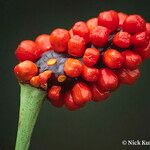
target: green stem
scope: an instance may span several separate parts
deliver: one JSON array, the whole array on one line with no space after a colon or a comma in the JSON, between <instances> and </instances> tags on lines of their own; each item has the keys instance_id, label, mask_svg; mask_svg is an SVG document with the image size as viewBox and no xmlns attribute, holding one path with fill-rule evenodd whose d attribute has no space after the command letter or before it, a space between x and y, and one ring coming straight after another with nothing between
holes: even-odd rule
<instances>
[{"instance_id":1,"label":"green stem","mask_svg":"<svg viewBox=\"0 0 150 150\"><path fill-rule=\"evenodd\" d=\"M18 130L17 134L16 145L15 150L28 150L33 129L38 116L38 114L43 103L44 98L46 94L47 93L37 88L35 88L27 84L20 84L21 89L20 100L20 110L19 115Z\"/></svg>"}]
</instances>

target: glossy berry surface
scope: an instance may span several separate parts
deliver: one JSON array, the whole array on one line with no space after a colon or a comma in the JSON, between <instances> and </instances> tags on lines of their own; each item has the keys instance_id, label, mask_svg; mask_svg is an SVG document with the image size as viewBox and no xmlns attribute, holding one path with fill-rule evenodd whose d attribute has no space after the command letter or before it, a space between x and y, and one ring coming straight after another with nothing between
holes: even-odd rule
<instances>
[{"instance_id":1,"label":"glossy berry surface","mask_svg":"<svg viewBox=\"0 0 150 150\"><path fill-rule=\"evenodd\" d=\"M37 44L34 42L30 40L24 40L26 41L22 41L17 48L15 52L15 54L18 60L21 61L29 60L34 62L35 61L40 57L41 53L41 52Z\"/></svg>"},{"instance_id":2,"label":"glossy berry surface","mask_svg":"<svg viewBox=\"0 0 150 150\"><path fill-rule=\"evenodd\" d=\"M92 100L96 102L100 102L106 100L110 95L110 91L104 91L100 90L96 84L92 84L90 88L92 93Z\"/></svg>"},{"instance_id":3,"label":"glossy berry surface","mask_svg":"<svg viewBox=\"0 0 150 150\"><path fill-rule=\"evenodd\" d=\"M96 46L102 47L103 46L108 42L109 31L106 27L100 26L98 26L94 28L90 33L90 39L92 44Z\"/></svg>"},{"instance_id":4,"label":"glossy berry surface","mask_svg":"<svg viewBox=\"0 0 150 150\"><path fill-rule=\"evenodd\" d=\"M52 47L50 41L50 36L47 34L41 34L43 35L39 35L35 40L36 45L37 44L39 48L42 52L43 53L47 51L52 49Z\"/></svg>"},{"instance_id":5,"label":"glossy berry surface","mask_svg":"<svg viewBox=\"0 0 150 150\"><path fill-rule=\"evenodd\" d=\"M66 51L68 46L68 42L70 38L70 36L69 32L65 29L57 28L59 29L55 29L50 35L50 42L52 46L52 50L53 49L57 52L62 52Z\"/></svg>"},{"instance_id":6,"label":"glossy berry surface","mask_svg":"<svg viewBox=\"0 0 150 150\"><path fill-rule=\"evenodd\" d=\"M77 35L75 35L72 37L71 38L68 42L68 54L73 55L71 56L81 57L83 55L85 48L85 40L81 37Z\"/></svg>"},{"instance_id":7,"label":"glossy berry surface","mask_svg":"<svg viewBox=\"0 0 150 150\"><path fill-rule=\"evenodd\" d=\"M100 57L100 51L95 48L87 48L85 51L84 56L83 54L83 59L82 59L85 65L88 66L94 66L98 61Z\"/></svg>"},{"instance_id":8,"label":"glossy berry surface","mask_svg":"<svg viewBox=\"0 0 150 150\"><path fill-rule=\"evenodd\" d=\"M98 18L92 18L90 19L86 22L86 23L89 30L90 31L91 31L96 27L98 26Z\"/></svg>"},{"instance_id":9,"label":"glossy berry surface","mask_svg":"<svg viewBox=\"0 0 150 150\"><path fill-rule=\"evenodd\" d=\"M119 82L123 84L127 84L130 85L134 84L139 77L140 77L140 73L139 69L132 70L121 68L122 69L118 70L117 74L118 76Z\"/></svg>"},{"instance_id":10,"label":"glossy berry surface","mask_svg":"<svg viewBox=\"0 0 150 150\"><path fill-rule=\"evenodd\" d=\"M112 32L113 31L116 29L117 29L119 22L119 20L118 15L116 11L111 10L109 11L105 11L100 13L98 17L98 25L106 27Z\"/></svg>"},{"instance_id":11,"label":"glossy berry surface","mask_svg":"<svg viewBox=\"0 0 150 150\"><path fill-rule=\"evenodd\" d=\"M79 36L84 38L85 42L88 43L89 41L89 34L90 32L86 23L82 21L80 21L76 23L75 24L72 28L73 34L75 35L79 35Z\"/></svg>"},{"instance_id":12,"label":"glossy berry surface","mask_svg":"<svg viewBox=\"0 0 150 150\"><path fill-rule=\"evenodd\" d=\"M17 77L21 82L25 82L29 80L34 76L37 74L38 70L37 66L32 62L28 60L27 60L25 61L24 61L15 66L14 71L14 72Z\"/></svg>"},{"instance_id":13,"label":"glossy berry surface","mask_svg":"<svg viewBox=\"0 0 150 150\"><path fill-rule=\"evenodd\" d=\"M130 50L126 50L122 52L122 54L125 58L124 65L124 67L131 70L135 69L139 67L140 64L141 66L142 60L141 56L137 53Z\"/></svg>"},{"instance_id":14,"label":"glossy berry surface","mask_svg":"<svg viewBox=\"0 0 150 150\"><path fill-rule=\"evenodd\" d=\"M118 87L118 78L116 74L111 70L106 68L103 68L99 70L98 86L101 90L105 91L109 91L114 90Z\"/></svg>"},{"instance_id":15,"label":"glossy berry surface","mask_svg":"<svg viewBox=\"0 0 150 150\"><path fill-rule=\"evenodd\" d=\"M129 33L125 32L119 32L114 36L113 40L113 44L121 48L128 48L131 44L131 35Z\"/></svg>"},{"instance_id":16,"label":"glossy berry surface","mask_svg":"<svg viewBox=\"0 0 150 150\"><path fill-rule=\"evenodd\" d=\"M79 82L80 83L76 83L72 89L73 90L71 90L74 102L78 105L82 105L88 102L92 99L92 94L90 88L85 83Z\"/></svg>"},{"instance_id":17,"label":"glossy berry surface","mask_svg":"<svg viewBox=\"0 0 150 150\"><path fill-rule=\"evenodd\" d=\"M122 54L118 51L114 49L109 49L105 51L103 57L103 61L107 67L111 68L112 69L116 69L122 67L122 66L124 62L124 58Z\"/></svg>"},{"instance_id":18,"label":"glossy berry surface","mask_svg":"<svg viewBox=\"0 0 150 150\"><path fill-rule=\"evenodd\" d=\"M146 28L146 24L144 19L139 15L135 15L137 14L133 15L129 15L125 20L123 26L123 30L127 32L132 33L132 34L144 31Z\"/></svg>"},{"instance_id":19,"label":"glossy berry surface","mask_svg":"<svg viewBox=\"0 0 150 150\"><path fill-rule=\"evenodd\" d=\"M119 26L122 27L124 23L124 22L126 19L128 15L124 13L120 12L118 13L119 21Z\"/></svg>"}]
</instances>

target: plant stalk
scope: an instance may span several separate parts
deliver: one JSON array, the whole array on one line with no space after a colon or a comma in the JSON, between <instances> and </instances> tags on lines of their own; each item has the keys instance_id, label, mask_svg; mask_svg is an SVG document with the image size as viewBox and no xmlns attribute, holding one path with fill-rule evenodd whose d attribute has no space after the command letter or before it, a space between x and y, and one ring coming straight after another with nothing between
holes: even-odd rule
<instances>
[{"instance_id":1,"label":"plant stalk","mask_svg":"<svg viewBox=\"0 0 150 150\"><path fill-rule=\"evenodd\" d=\"M28 84L20 84L21 89L20 98L20 109L19 116L18 129L16 143L15 150L28 150L30 143L31 138L33 129L35 125L38 115L44 100L46 94L47 93L37 88L35 88L31 86Z\"/></svg>"}]
</instances>

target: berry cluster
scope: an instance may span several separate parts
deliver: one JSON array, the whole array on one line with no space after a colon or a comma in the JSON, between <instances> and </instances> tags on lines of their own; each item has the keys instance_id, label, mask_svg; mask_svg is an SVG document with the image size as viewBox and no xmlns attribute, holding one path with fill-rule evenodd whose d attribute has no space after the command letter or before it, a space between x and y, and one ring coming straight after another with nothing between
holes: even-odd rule
<instances>
[{"instance_id":1,"label":"berry cluster","mask_svg":"<svg viewBox=\"0 0 150 150\"><path fill-rule=\"evenodd\" d=\"M138 14L128 15L121 12L117 12L112 10L102 12L95 18L90 19L86 22L82 21L76 22L70 30L58 28L52 31L50 35L44 34L37 37L35 41L27 40L21 42L17 48L15 53L17 58L20 62L19 64L15 66L14 71L19 81L23 83L28 83L35 87L40 88L47 91L47 97L51 104L57 107L62 107L64 104L68 110L75 110L85 106L86 102L93 101L97 102L106 100L114 90L115 90L122 84L132 85L139 78L140 74L139 67L144 60L150 57L150 23L148 23Z\"/></svg>"}]
</instances>

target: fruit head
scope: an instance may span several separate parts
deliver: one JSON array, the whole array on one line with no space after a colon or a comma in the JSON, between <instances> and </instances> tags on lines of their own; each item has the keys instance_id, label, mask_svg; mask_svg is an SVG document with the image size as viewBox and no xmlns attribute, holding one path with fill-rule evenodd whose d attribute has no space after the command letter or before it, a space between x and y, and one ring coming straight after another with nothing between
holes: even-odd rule
<instances>
[{"instance_id":1,"label":"fruit head","mask_svg":"<svg viewBox=\"0 0 150 150\"><path fill-rule=\"evenodd\" d=\"M34 62L35 61L39 58L42 52L41 51L36 43L30 40L25 40L21 42L17 48L15 52L16 58L20 61L22 61L29 60Z\"/></svg>"},{"instance_id":2,"label":"fruit head","mask_svg":"<svg viewBox=\"0 0 150 150\"><path fill-rule=\"evenodd\" d=\"M90 33L90 40L93 45L96 46L100 47L105 46L105 45L108 41L109 34L109 30L105 27L101 26L98 26L94 28Z\"/></svg>"},{"instance_id":3,"label":"fruit head","mask_svg":"<svg viewBox=\"0 0 150 150\"><path fill-rule=\"evenodd\" d=\"M125 20L123 26L123 30L132 34L134 34L140 32L145 31L146 27L146 24L144 19L139 15L135 15L137 14L133 15L129 15Z\"/></svg>"},{"instance_id":4,"label":"fruit head","mask_svg":"<svg viewBox=\"0 0 150 150\"><path fill-rule=\"evenodd\" d=\"M122 54L118 51L113 49L109 49L105 51L103 57L103 61L106 66L112 69L114 69L121 68L123 64L125 59L124 58Z\"/></svg>"},{"instance_id":5,"label":"fruit head","mask_svg":"<svg viewBox=\"0 0 150 150\"><path fill-rule=\"evenodd\" d=\"M53 49L57 52L62 52L66 51L68 46L68 42L70 38L70 36L69 32L65 29L58 28L54 30L50 35L50 42L52 46Z\"/></svg>"},{"instance_id":6,"label":"fruit head","mask_svg":"<svg viewBox=\"0 0 150 150\"><path fill-rule=\"evenodd\" d=\"M41 89L47 92L47 97L52 105L58 107L62 107L63 105L70 111L76 110L84 106L87 102L92 101L98 102L106 100L114 90L118 88L122 84L126 84L130 85L136 82L140 75L139 68L144 60L150 57L150 23L146 22L140 15L134 14L130 15L112 10L110 10L99 13L98 17L92 18L87 21L79 21L73 25L73 27L68 30L60 28L57 28L52 31L50 35L44 34L39 35L34 41L28 40L22 41L19 45L15 53L18 60L22 61L13 69L19 81Z\"/></svg>"},{"instance_id":7,"label":"fruit head","mask_svg":"<svg viewBox=\"0 0 150 150\"><path fill-rule=\"evenodd\" d=\"M14 71L15 74L17 78L18 78L20 82L24 82L28 81L34 76L37 74L38 70L37 66L32 62L28 60L24 61L15 66Z\"/></svg>"},{"instance_id":8,"label":"fruit head","mask_svg":"<svg viewBox=\"0 0 150 150\"><path fill-rule=\"evenodd\" d=\"M115 90L118 86L118 78L116 74L111 70L107 68L103 68L99 70L98 85L99 89L100 89L104 91L108 91Z\"/></svg>"},{"instance_id":9,"label":"fruit head","mask_svg":"<svg viewBox=\"0 0 150 150\"><path fill-rule=\"evenodd\" d=\"M112 32L117 29L119 22L119 20L118 15L116 11L111 10L109 11L105 11L100 13L98 17L98 25L106 27Z\"/></svg>"}]
</instances>

